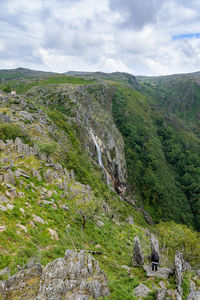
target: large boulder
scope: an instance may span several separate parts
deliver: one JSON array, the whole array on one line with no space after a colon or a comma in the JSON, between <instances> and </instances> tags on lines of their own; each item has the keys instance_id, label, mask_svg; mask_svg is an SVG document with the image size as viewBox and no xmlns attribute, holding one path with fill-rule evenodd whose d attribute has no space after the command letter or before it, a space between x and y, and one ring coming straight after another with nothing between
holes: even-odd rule
<instances>
[{"instance_id":1,"label":"large boulder","mask_svg":"<svg viewBox=\"0 0 200 300\"><path fill-rule=\"evenodd\" d=\"M158 270L156 272L152 270L151 266L145 265L143 267L146 272L147 277L156 277L166 279L171 275L175 272L171 269L169 268L158 268Z\"/></svg>"},{"instance_id":2,"label":"large boulder","mask_svg":"<svg viewBox=\"0 0 200 300\"><path fill-rule=\"evenodd\" d=\"M144 258L141 248L140 241L137 235L134 239L133 257L133 262L134 266L140 266L144 264Z\"/></svg>"},{"instance_id":3,"label":"large boulder","mask_svg":"<svg viewBox=\"0 0 200 300\"><path fill-rule=\"evenodd\" d=\"M109 295L109 290L107 284L107 279L103 271L99 267L98 261L95 260L92 256L88 255L83 251L78 252L71 250L67 250L64 258L58 258L53 262L48 264L44 270L40 284L37 300L43 299L44 300L79 299L89 300L90 299L95 299Z\"/></svg>"}]
</instances>

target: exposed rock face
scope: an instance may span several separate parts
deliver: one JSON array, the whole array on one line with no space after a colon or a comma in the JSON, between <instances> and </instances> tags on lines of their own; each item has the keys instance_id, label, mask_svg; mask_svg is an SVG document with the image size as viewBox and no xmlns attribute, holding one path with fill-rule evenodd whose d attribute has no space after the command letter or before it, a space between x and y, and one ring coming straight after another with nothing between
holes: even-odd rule
<instances>
[{"instance_id":1,"label":"exposed rock face","mask_svg":"<svg viewBox=\"0 0 200 300\"><path fill-rule=\"evenodd\" d=\"M144 297L148 296L148 295L151 291L146 285L142 284L141 284L135 288L134 291L135 296L139 297L139 299L142 299Z\"/></svg>"},{"instance_id":2,"label":"exposed rock face","mask_svg":"<svg viewBox=\"0 0 200 300\"><path fill-rule=\"evenodd\" d=\"M181 288L183 277L183 258L181 253L179 252L177 252L175 256L175 271L176 279L177 289L180 295L182 295L182 286Z\"/></svg>"},{"instance_id":3,"label":"exposed rock face","mask_svg":"<svg viewBox=\"0 0 200 300\"><path fill-rule=\"evenodd\" d=\"M151 255L156 252L159 254L159 245L158 241L152 233L151 238Z\"/></svg>"},{"instance_id":4,"label":"exposed rock face","mask_svg":"<svg viewBox=\"0 0 200 300\"><path fill-rule=\"evenodd\" d=\"M38 264L30 265L28 269L21 271L8 279L4 281L0 281L0 299L5 300L7 299L12 300L20 299L21 300L59 300L63 299L70 300L83 300L96 299L100 297L104 297L109 295L109 290L107 284L107 279L103 271L99 267L98 261L95 260L92 256L88 255L83 251L78 252L71 250L67 250L64 258L58 258L53 262L48 264L42 273L41 265Z\"/></svg>"},{"instance_id":5,"label":"exposed rock face","mask_svg":"<svg viewBox=\"0 0 200 300\"><path fill-rule=\"evenodd\" d=\"M39 285L40 279L41 279L42 271L41 265L37 264L25 270L23 270L6 280L2 283L2 290L0 287L0 299L8 299L12 300L16 299L25 300L29 299L32 300L36 296Z\"/></svg>"},{"instance_id":6,"label":"exposed rock face","mask_svg":"<svg viewBox=\"0 0 200 300\"><path fill-rule=\"evenodd\" d=\"M98 164L97 150L94 141L91 136L91 131L92 131L97 141L101 153L103 164L106 170L106 173L109 177L113 187L120 193L125 192L126 172L126 167L124 149L124 141L114 122L112 115L112 100L115 90L103 84L81 86L76 86L66 85L55 89L54 87L36 87L28 92L29 97L33 96L33 100L35 101L37 96L37 102L47 105L56 105L58 102L66 108L71 110L71 116L67 117L77 124L80 132L80 138L86 152L91 156L94 161ZM54 95L54 100L52 101L52 95Z\"/></svg>"},{"instance_id":7,"label":"exposed rock face","mask_svg":"<svg viewBox=\"0 0 200 300\"><path fill-rule=\"evenodd\" d=\"M187 300L200 300L200 292L193 292L189 294L187 298Z\"/></svg>"},{"instance_id":8,"label":"exposed rock face","mask_svg":"<svg viewBox=\"0 0 200 300\"><path fill-rule=\"evenodd\" d=\"M134 266L140 266L144 264L144 258L141 248L140 241L137 235L134 239L133 257L133 262Z\"/></svg>"},{"instance_id":9,"label":"exposed rock face","mask_svg":"<svg viewBox=\"0 0 200 300\"><path fill-rule=\"evenodd\" d=\"M158 271L152 271L151 266L144 265L143 267L146 272L146 275L149 277L156 277L166 279L171 275L175 272L172 269L168 268L158 268Z\"/></svg>"},{"instance_id":10,"label":"exposed rock face","mask_svg":"<svg viewBox=\"0 0 200 300\"><path fill-rule=\"evenodd\" d=\"M167 291L166 289L161 289L157 290L157 292L156 299L159 300L165 300L166 299Z\"/></svg>"},{"instance_id":11,"label":"exposed rock face","mask_svg":"<svg viewBox=\"0 0 200 300\"><path fill-rule=\"evenodd\" d=\"M87 300L90 298L95 299L109 295L109 290L107 286L107 280L103 272L100 270L98 262L92 257L90 255L86 255L84 251L76 252L71 250L67 250L64 258L60 258L56 260L52 263L48 264L44 270L40 284L39 292L37 298L38 299L48 300L75 299L83 299Z\"/></svg>"}]
</instances>

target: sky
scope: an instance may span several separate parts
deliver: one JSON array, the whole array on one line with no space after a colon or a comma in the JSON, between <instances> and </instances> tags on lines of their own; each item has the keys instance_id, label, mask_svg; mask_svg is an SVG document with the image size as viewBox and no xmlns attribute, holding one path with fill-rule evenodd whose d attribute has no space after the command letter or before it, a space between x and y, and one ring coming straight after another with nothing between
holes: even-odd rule
<instances>
[{"instance_id":1,"label":"sky","mask_svg":"<svg viewBox=\"0 0 200 300\"><path fill-rule=\"evenodd\" d=\"M21 67L39 70L52 71L61 73L73 70L79 71L126 72L136 75L162 75L200 71L200 0L195 0L0 0L0 69L7 69Z\"/></svg>"}]
</instances>

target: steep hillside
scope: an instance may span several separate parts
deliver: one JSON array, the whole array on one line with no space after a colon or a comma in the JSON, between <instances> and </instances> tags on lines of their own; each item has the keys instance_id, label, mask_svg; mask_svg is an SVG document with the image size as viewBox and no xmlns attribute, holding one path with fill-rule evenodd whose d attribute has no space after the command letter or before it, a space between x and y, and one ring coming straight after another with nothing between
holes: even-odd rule
<instances>
[{"instance_id":1,"label":"steep hillside","mask_svg":"<svg viewBox=\"0 0 200 300\"><path fill-rule=\"evenodd\" d=\"M65 254L66 249L90 251L107 275L110 294L104 299L138 299L137 290L141 283L148 287L147 299L155 299L157 293L164 285L170 299L174 299L177 287L174 276L164 279L164 284L160 278L148 276L141 265L134 267L133 258L133 248L136 236L140 239L145 264L149 263L152 233L156 234L160 243L161 266L173 268L176 250L182 251L185 259L195 269L199 269L199 234L185 226L170 222L154 225L150 217L156 222L173 220L199 229L199 209L198 198L199 176L199 161L198 154L200 146L197 136L183 127L177 127L158 109L150 98L135 89L141 89L134 76L117 73L112 78L78 77L59 75L36 79L10 80L9 85L18 95L1 92L0 99L0 235L0 269L4 269L0 276L0 299L8 298L15 276L6 282L6 278L20 270L38 263L44 265ZM191 277L194 283L195 289L199 289L199 280L195 272L190 269L184 272L184 278L181 282L184 300L188 296ZM5 88L8 83L1 83L1 89ZM35 279L28 278L31 286Z\"/></svg>"},{"instance_id":2,"label":"steep hillside","mask_svg":"<svg viewBox=\"0 0 200 300\"><path fill-rule=\"evenodd\" d=\"M139 82L141 82L143 92L152 98L153 103L163 112L168 115L171 119L178 122L177 118L180 118L183 122L179 124L185 123L190 130L194 130L199 133L199 129L200 125L199 121L200 109L200 90L199 86L200 82L200 77L198 72L190 74L182 75L175 75L159 77L149 77L139 78Z\"/></svg>"}]
</instances>

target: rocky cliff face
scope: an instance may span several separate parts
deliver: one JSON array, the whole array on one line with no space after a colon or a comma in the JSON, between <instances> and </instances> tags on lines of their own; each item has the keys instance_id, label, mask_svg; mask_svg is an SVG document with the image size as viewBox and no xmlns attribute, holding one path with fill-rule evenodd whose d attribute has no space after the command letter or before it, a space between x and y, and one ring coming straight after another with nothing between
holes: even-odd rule
<instances>
[{"instance_id":1,"label":"rocky cliff face","mask_svg":"<svg viewBox=\"0 0 200 300\"><path fill-rule=\"evenodd\" d=\"M101 152L103 164L112 186L120 193L125 191L126 173L126 166L124 152L124 142L122 137L115 125L112 115L112 99L114 90L104 84L94 84L96 85L75 86L69 85L65 85L61 87L50 86L46 87L38 87L29 91L28 96L39 104L44 105L57 107L63 111L71 123L75 124L78 133L85 150L90 156L96 164L99 164L98 159L97 150L91 132L97 141L97 142Z\"/></svg>"}]
</instances>

